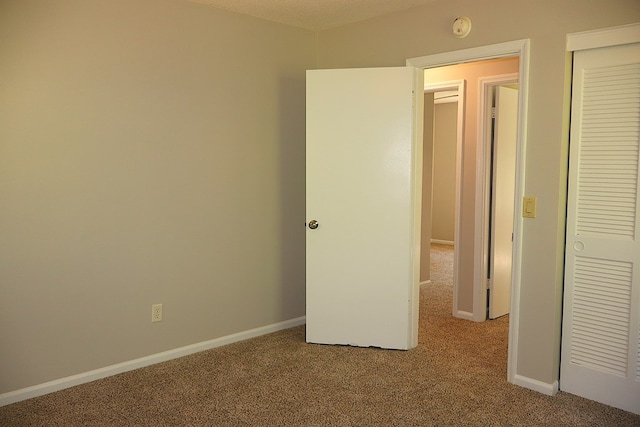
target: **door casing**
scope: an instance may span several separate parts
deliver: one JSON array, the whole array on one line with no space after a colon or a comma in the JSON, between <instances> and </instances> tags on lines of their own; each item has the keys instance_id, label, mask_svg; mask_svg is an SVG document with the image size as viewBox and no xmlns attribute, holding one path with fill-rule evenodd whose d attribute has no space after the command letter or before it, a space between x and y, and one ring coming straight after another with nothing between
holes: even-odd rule
<instances>
[{"instance_id":1,"label":"door casing","mask_svg":"<svg viewBox=\"0 0 640 427\"><path fill-rule=\"evenodd\" d=\"M479 78L480 96L479 102L477 134L478 148L483 154L483 170L479 167L476 184L476 206L480 207L476 211L476 226L475 253L482 254L473 260L476 261L473 288L473 320L480 322L486 320L486 287L487 268L490 250L488 246L489 237L488 233L490 194L489 167L490 151L491 130L487 125L487 118L489 114L492 88L499 85L519 83L519 73L512 73Z\"/></svg>"},{"instance_id":2,"label":"door casing","mask_svg":"<svg viewBox=\"0 0 640 427\"><path fill-rule=\"evenodd\" d=\"M520 89L518 107L518 127L516 165L515 199L521 201L524 194L524 185L527 105L528 93L530 40L525 39L479 47L407 59L406 65L423 69L483 60L515 56L519 56L519 73ZM507 378L509 382L551 395L557 393L557 388L547 388L517 375L520 288L522 253L522 211L520 203L516 203L514 219L513 274L513 284L511 298L511 312L509 326L509 330ZM477 159L476 186L486 168L487 160L484 151L478 146L475 154ZM478 277L479 272L476 268L481 265L482 253L474 249L474 277ZM474 240L477 246L480 231L476 225ZM475 213L476 220L481 214L480 208L476 202ZM459 247L459 235L455 235L455 246ZM474 293L474 312L476 306ZM486 305L486 295L483 299ZM476 189L476 198L479 197Z\"/></svg>"}]
</instances>

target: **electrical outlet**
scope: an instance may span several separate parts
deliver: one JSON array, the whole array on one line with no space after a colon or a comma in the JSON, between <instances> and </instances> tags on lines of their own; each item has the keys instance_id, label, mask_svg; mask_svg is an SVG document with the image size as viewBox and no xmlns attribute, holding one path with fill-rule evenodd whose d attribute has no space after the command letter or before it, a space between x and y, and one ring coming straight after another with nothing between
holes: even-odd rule
<instances>
[{"instance_id":1,"label":"electrical outlet","mask_svg":"<svg viewBox=\"0 0 640 427\"><path fill-rule=\"evenodd\" d=\"M158 322L162 321L162 304L153 304L152 307L152 312L151 321L154 322Z\"/></svg>"}]
</instances>

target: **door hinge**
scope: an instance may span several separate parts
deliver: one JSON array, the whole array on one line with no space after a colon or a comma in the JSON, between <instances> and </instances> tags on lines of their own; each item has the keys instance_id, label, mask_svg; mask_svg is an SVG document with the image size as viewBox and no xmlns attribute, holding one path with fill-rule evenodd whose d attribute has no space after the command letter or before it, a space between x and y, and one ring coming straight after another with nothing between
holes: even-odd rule
<instances>
[{"instance_id":1,"label":"door hinge","mask_svg":"<svg viewBox=\"0 0 640 427\"><path fill-rule=\"evenodd\" d=\"M496 118L496 109L495 107L491 107L491 118L494 119Z\"/></svg>"}]
</instances>

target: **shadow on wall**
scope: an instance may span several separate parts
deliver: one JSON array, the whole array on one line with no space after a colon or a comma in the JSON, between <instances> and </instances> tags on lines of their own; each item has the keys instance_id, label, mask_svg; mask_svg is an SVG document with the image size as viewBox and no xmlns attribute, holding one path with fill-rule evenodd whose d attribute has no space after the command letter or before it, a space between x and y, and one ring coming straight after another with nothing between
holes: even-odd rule
<instances>
[{"instance_id":1,"label":"shadow on wall","mask_svg":"<svg viewBox=\"0 0 640 427\"><path fill-rule=\"evenodd\" d=\"M305 105L306 81L304 77L286 77L279 79L279 104L278 109L279 137L278 158L279 164L279 193L280 221L279 227L281 284L281 312L277 314L279 319L292 319L305 315L305 265L306 261L305 252L305 183L306 145L305 124L306 120ZM257 221L261 220L258 213Z\"/></svg>"}]
</instances>

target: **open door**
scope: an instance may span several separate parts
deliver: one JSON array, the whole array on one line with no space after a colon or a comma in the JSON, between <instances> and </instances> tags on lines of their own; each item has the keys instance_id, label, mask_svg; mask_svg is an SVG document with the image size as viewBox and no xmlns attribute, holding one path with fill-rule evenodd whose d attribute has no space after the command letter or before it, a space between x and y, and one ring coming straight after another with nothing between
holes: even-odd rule
<instances>
[{"instance_id":1,"label":"open door","mask_svg":"<svg viewBox=\"0 0 640 427\"><path fill-rule=\"evenodd\" d=\"M422 145L422 73L411 67L396 68L317 70L307 71L306 222L306 341L312 343L339 344L397 349L408 349L417 346Z\"/></svg>"},{"instance_id":2,"label":"open door","mask_svg":"<svg viewBox=\"0 0 640 427\"><path fill-rule=\"evenodd\" d=\"M494 319L510 313L512 273L514 211L515 175L518 111L518 90L503 86L497 86L495 96L495 124L494 128L491 203L491 226L489 276L489 318Z\"/></svg>"}]
</instances>

